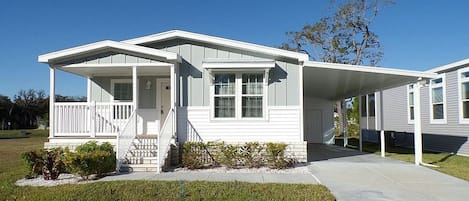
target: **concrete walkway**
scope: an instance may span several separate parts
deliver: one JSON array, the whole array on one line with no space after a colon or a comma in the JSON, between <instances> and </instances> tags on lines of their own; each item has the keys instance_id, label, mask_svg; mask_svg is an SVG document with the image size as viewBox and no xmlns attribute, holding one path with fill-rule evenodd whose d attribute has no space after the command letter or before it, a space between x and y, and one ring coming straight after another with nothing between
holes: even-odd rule
<instances>
[{"instance_id":1,"label":"concrete walkway","mask_svg":"<svg viewBox=\"0 0 469 201\"><path fill-rule=\"evenodd\" d=\"M308 148L308 160L311 161L310 170L321 182L329 188L339 201L360 201L367 200L380 201L389 200L398 201L402 200L423 201L448 201L469 200L469 182L450 176L428 168L416 166L412 164L386 158L382 158L374 154L366 154L357 151L336 146L331 146L315 144L310 144Z\"/></svg>"},{"instance_id":2,"label":"concrete walkway","mask_svg":"<svg viewBox=\"0 0 469 201\"><path fill-rule=\"evenodd\" d=\"M132 180L154 180L177 181L181 180L188 181L214 181L219 182L234 181L238 181L256 183L288 183L311 184L317 184L316 180L311 174L301 173L289 173L285 174L277 173L225 173L203 172L167 172L159 174L154 173L150 172L135 172L133 173L111 176L103 177L100 181Z\"/></svg>"}]
</instances>

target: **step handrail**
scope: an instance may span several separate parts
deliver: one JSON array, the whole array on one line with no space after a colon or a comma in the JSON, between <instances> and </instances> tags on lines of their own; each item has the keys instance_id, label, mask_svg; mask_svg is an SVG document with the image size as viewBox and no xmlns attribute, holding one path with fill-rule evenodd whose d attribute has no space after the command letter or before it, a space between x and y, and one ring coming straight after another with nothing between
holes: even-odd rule
<instances>
[{"instance_id":1,"label":"step handrail","mask_svg":"<svg viewBox=\"0 0 469 201\"><path fill-rule=\"evenodd\" d=\"M168 153L170 149L170 145L171 141L174 137L175 133L174 114L174 108L171 108L159 133L157 138L158 148L158 152L157 154L158 158L157 169L158 173L162 170L165 161L168 155Z\"/></svg>"},{"instance_id":2,"label":"step handrail","mask_svg":"<svg viewBox=\"0 0 469 201\"><path fill-rule=\"evenodd\" d=\"M124 125L117 135L116 150L116 171L119 172L120 170L121 164L126 160L125 157L129 150L134 139L135 139L137 132L137 113L135 108Z\"/></svg>"}]
</instances>

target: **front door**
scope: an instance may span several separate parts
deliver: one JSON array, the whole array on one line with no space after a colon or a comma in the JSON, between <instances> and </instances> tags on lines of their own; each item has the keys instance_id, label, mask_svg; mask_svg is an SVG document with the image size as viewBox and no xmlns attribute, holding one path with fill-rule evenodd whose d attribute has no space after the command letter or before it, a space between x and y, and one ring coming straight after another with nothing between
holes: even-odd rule
<instances>
[{"instance_id":1,"label":"front door","mask_svg":"<svg viewBox=\"0 0 469 201\"><path fill-rule=\"evenodd\" d=\"M160 96L158 97L159 107L157 107L157 108L160 115L160 131L169 112L170 108L171 91L170 93L171 88L169 79L159 79L158 84L158 89L159 93L156 93Z\"/></svg>"}]
</instances>

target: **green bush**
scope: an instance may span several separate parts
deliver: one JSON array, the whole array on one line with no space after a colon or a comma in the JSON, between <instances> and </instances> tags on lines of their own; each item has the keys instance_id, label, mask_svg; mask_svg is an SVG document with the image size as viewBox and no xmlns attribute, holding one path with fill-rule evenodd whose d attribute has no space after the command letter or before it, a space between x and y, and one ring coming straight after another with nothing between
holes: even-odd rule
<instances>
[{"instance_id":1,"label":"green bush","mask_svg":"<svg viewBox=\"0 0 469 201\"><path fill-rule=\"evenodd\" d=\"M283 143L267 143L266 147L267 157L268 164L270 168L279 169L284 169L292 165L285 157L285 152L287 145Z\"/></svg>"},{"instance_id":2,"label":"green bush","mask_svg":"<svg viewBox=\"0 0 469 201\"><path fill-rule=\"evenodd\" d=\"M183 166L189 169L199 169L205 166L204 161L202 158L203 157L204 143L200 142L185 142L183 146L182 162Z\"/></svg>"},{"instance_id":3,"label":"green bush","mask_svg":"<svg viewBox=\"0 0 469 201\"><path fill-rule=\"evenodd\" d=\"M286 168L292 165L291 161L285 158L285 150L288 145L281 143L269 143L266 145L256 142L249 142L242 145L236 145L214 142L203 143L201 142L186 142L183 146L183 166L189 169L198 169L209 166L215 166L222 165L231 168L238 168L242 167L257 168L267 165L271 168L280 169Z\"/></svg>"},{"instance_id":4,"label":"green bush","mask_svg":"<svg viewBox=\"0 0 469 201\"><path fill-rule=\"evenodd\" d=\"M65 156L65 163L70 172L78 175L85 179L89 179L89 176L95 174L98 176L102 176L103 174L115 171L116 167L116 157L115 153L111 144L107 142L98 145L96 141L91 141L84 144L76 147L75 152L68 152Z\"/></svg>"},{"instance_id":5,"label":"green bush","mask_svg":"<svg viewBox=\"0 0 469 201\"><path fill-rule=\"evenodd\" d=\"M34 178L41 174L42 174L45 180L54 180L58 178L60 174L65 172L66 170L63 160L64 158L64 152L62 148L57 148L47 151L42 149L37 151L31 151L22 153L21 156L26 165L29 170L28 175L26 175L26 178Z\"/></svg>"},{"instance_id":6,"label":"green bush","mask_svg":"<svg viewBox=\"0 0 469 201\"><path fill-rule=\"evenodd\" d=\"M244 161L243 160L244 165L250 168L258 168L264 165L264 158L262 154L263 150L264 150L264 146L257 142L248 142L241 146L241 157Z\"/></svg>"}]
</instances>

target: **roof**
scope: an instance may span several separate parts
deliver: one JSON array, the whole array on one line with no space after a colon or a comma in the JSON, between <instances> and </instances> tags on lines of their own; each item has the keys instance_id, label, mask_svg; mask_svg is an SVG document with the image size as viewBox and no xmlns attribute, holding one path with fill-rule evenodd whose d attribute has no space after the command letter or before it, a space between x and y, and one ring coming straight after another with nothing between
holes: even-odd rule
<instances>
[{"instance_id":1,"label":"roof","mask_svg":"<svg viewBox=\"0 0 469 201\"><path fill-rule=\"evenodd\" d=\"M457 68L461 67L461 66L469 64L469 58L468 58L448 64L441 66L430 69L425 72L441 73L440 72L450 71Z\"/></svg>"},{"instance_id":2,"label":"roof","mask_svg":"<svg viewBox=\"0 0 469 201\"><path fill-rule=\"evenodd\" d=\"M304 63L304 69L303 73L304 79L304 90L305 96L312 96L332 100L338 100L358 95L371 93L415 82L422 79L433 79L438 75L434 73L398 69L362 66L342 64L329 63L308 61Z\"/></svg>"},{"instance_id":3,"label":"roof","mask_svg":"<svg viewBox=\"0 0 469 201\"><path fill-rule=\"evenodd\" d=\"M151 56L165 59L171 61L180 61L179 56L175 53L168 52L151 48L120 42L108 40L103 40L105 41L101 41L84 45L45 54L38 56L38 62L49 63L52 61L68 58L79 55L85 54L90 52L103 50L108 49L115 49L122 50L139 54L142 54Z\"/></svg>"},{"instance_id":4,"label":"roof","mask_svg":"<svg viewBox=\"0 0 469 201\"><path fill-rule=\"evenodd\" d=\"M290 51L271 47L244 42L218 37L208 35L189 32L178 30L172 30L170 31L164 32L132 39L121 41L122 42L132 44L143 44L164 41L178 38L221 46L238 49L247 51L256 52L279 57L283 57L295 59L299 61L308 61L309 57L307 54Z\"/></svg>"}]
</instances>

